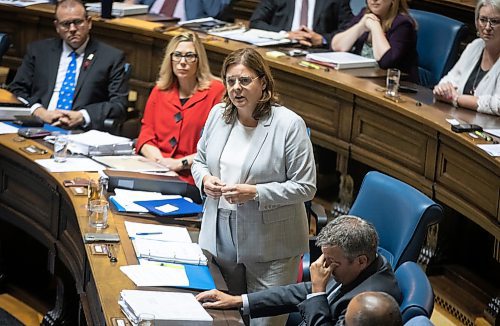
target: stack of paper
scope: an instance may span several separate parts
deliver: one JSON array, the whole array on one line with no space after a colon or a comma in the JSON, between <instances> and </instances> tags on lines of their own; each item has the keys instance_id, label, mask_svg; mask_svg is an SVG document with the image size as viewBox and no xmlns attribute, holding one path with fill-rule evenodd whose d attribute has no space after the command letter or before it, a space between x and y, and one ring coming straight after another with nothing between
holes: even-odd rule
<instances>
[{"instance_id":1,"label":"stack of paper","mask_svg":"<svg viewBox=\"0 0 500 326\"><path fill-rule=\"evenodd\" d=\"M112 135L106 132L102 132L97 130L91 130L84 133L76 134L72 134L68 136L69 143L68 145L68 149L72 154L96 155L118 155L133 154L133 143L129 138L121 137Z\"/></svg>"},{"instance_id":2,"label":"stack of paper","mask_svg":"<svg viewBox=\"0 0 500 326\"><path fill-rule=\"evenodd\" d=\"M22 7L26 7L32 5L40 4L44 3L48 3L51 1L47 0L0 0L0 4L12 5L15 6Z\"/></svg>"},{"instance_id":3,"label":"stack of paper","mask_svg":"<svg viewBox=\"0 0 500 326\"><path fill-rule=\"evenodd\" d=\"M138 223L125 221L125 226L128 234L132 241L140 266L128 267L121 270L138 286L144 286L152 284L156 286L175 286L201 290L215 289L215 284L207 264L207 259L201 250L198 244L192 243L186 228L160 225ZM157 267L166 267L170 269L165 271ZM172 261L180 263L180 264L167 263ZM188 282L186 284L184 275L186 275Z\"/></svg>"},{"instance_id":4,"label":"stack of paper","mask_svg":"<svg viewBox=\"0 0 500 326\"><path fill-rule=\"evenodd\" d=\"M132 241L137 257L162 262L166 262L181 263L199 265L207 265L207 259L198 244L192 243L187 228L170 226L147 224L130 222L126 221L125 226L128 234Z\"/></svg>"},{"instance_id":5,"label":"stack of paper","mask_svg":"<svg viewBox=\"0 0 500 326\"><path fill-rule=\"evenodd\" d=\"M112 16L120 17L134 15L146 14L148 11L148 5L134 4L125 3L119 2L113 2L112 7ZM87 11L101 13L101 3L100 2L96 3L86 3Z\"/></svg>"},{"instance_id":6,"label":"stack of paper","mask_svg":"<svg viewBox=\"0 0 500 326\"><path fill-rule=\"evenodd\" d=\"M90 171L101 171L105 169L105 167L89 158L83 157L68 157L64 163L55 162L54 159L41 159L35 160L36 163L44 167L47 171L52 172L67 172Z\"/></svg>"},{"instance_id":7,"label":"stack of paper","mask_svg":"<svg viewBox=\"0 0 500 326\"><path fill-rule=\"evenodd\" d=\"M292 43L292 41L282 34L275 32L256 29L252 29L246 30L245 28L241 28L236 30L231 30L219 32L210 32L210 34L229 39L252 44L258 46L268 46L282 44Z\"/></svg>"},{"instance_id":8,"label":"stack of paper","mask_svg":"<svg viewBox=\"0 0 500 326\"><path fill-rule=\"evenodd\" d=\"M348 69L357 68L376 67L378 62L374 59L362 57L362 56L347 52L325 52L323 53L310 53L306 55L306 60L324 65L338 69Z\"/></svg>"},{"instance_id":9,"label":"stack of paper","mask_svg":"<svg viewBox=\"0 0 500 326\"><path fill-rule=\"evenodd\" d=\"M137 325L138 321L138 316L142 313L148 313L155 315L155 325L167 325L171 326L182 325L212 325L212 318L191 293L162 292L152 291L122 290L120 294L120 299L118 302L122 310L133 325Z\"/></svg>"}]
</instances>

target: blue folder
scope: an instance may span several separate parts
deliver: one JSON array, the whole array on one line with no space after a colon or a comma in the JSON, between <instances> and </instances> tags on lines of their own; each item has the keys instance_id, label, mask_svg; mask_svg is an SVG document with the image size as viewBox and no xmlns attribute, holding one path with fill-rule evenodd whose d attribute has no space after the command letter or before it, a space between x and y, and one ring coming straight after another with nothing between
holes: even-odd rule
<instances>
[{"instance_id":1,"label":"blue folder","mask_svg":"<svg viewBox=\"0 0 500 326\"><path fill-rule=\"evenodd\" d=\"M146 201L133 201L137 204L146 208L151 213L159 216L163 216L196 215L202 212L203 206L189 201L184 198L177 198L175 199L169 199ZM170 212L164 212L155 208L161 206L169 204L178 208L177 210Z\"/></svg>"},{"instance_id":2,"label":"blue folder","mask_svg":"<svg viewBox=\"0 0 500 326\"><path fill-rule=\"evenodd\" d=\"M188 278L189 282L189 286L185 288L200 290L207 290L216 289L215 283L211 274L208 266L204 265L197 265L183 264L185 267L186 274Z\"/></svg>"}]
</instances>

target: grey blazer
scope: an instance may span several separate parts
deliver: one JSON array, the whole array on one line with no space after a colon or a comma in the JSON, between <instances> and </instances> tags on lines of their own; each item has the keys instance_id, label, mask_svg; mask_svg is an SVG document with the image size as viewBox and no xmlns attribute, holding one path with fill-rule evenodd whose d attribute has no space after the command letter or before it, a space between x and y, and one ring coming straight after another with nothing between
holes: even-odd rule
<instances>
[{"instance_id":1,"label":"grey blazer","mask_svg":"<svg viewBox=\"0 0 500 326\"><path fill-rule=\"evenodd\" d=\"M237 206L237 262L264 262L299 255L308 251L308 227L304 202L313 198L316 190L316 174L312 146L303 120L295 113L282 106L274 106L269 116L260 120L257 125L251 147L241 171L240 183L256 185L259 196L258 202L252 200ZM202 181L205 174L220 177L220 158L233 126L225 123L222 117L225 104L218 104L212 110L208 118L201 138L198 144L197 153L192 166L192 174L197 185L204 196ZM216 223L219 200L206 198L202 223L199 239L200 246L217 256L216 243Z\"/></svg>"}]
</instances>

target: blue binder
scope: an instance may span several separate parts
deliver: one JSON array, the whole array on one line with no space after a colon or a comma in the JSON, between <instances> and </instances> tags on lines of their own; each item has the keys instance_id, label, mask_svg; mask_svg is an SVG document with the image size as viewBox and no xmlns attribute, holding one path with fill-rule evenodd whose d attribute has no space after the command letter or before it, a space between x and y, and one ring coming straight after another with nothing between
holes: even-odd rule
<instances>
[{"instance_id":1,"label":"blue binder","mask_svg":"<svg viewBox=\"0 0 500 326\"><path fill-rule=\"evenodd\" d=\"M185 288L203 290L207 290L216 289L215 283L211 274L208 266L204 265L197 265L183 264L185 267L186 274L188 278L189 282L189 286Z\"/></svg>"},{"instance_id":2,"label":"blue binder","mask_svg":"<svg viewBox=\"0 0 500 326\"><path fill-rule=\"evenodd\" d=\"M184 198L178 198L176 199L153 200L151 201L133 201L137 204L146 208L151 213L160 216L177 216L181 215L185 216L190 215L196 215L202 212L203 206L189 201ZM177 210L170 212L164 212L155 208L161 206L165 205L169 204L178 208Z\"/></svg>"}]
</instances>

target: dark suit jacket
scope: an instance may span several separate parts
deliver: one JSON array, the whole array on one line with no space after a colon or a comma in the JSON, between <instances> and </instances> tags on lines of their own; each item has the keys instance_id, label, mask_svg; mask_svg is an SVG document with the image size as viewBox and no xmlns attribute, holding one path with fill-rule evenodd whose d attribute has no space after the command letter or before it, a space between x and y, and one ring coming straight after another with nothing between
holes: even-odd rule
<instances>
[{"instance_id":1,"label":"dark suit jacket","mask_svg":"<svg viewBox=\"0 0 500 326\"><path fill-rule=\"evenodd\" d=\"M326 39L328 48L334 34L340 30L345 24L349 23L353 16L349 4L349 0L317 0L314 10L314 15L313 30L321 35ZM282 30L290 31L293 20L295 5L295 0L262 0L254 12L250 20L250 27L260 29L278 32Z\"/></svg>"},{"instance_id":2,"label":"dark suit jacket","mask_svg":"<svg viewBox=\"0 0 500 326\"><path fill-rule=\"evenodd\" d=\"M311 293L312 286L310 282L294 284L285 286L275 287L247 295L250 307L250 314L252 318L270 316L299 311L304 321L308 325L342 325L346 309L349 302L354 296L362 292L369 291L379 291L388 293L395 298L399 304L402 300L402 295L390 265L384 257L380 256L361 273L355 281L346 286L340 285L332 279L328 285L326 295L318 295L306 300L307 295ZM327 296L340 286L340 288L337 293L330 298Z\"/></svg>"},{"instance_id":3,"label":"dark suit jacket","mask_svg":"<svg viewBox=\"0 0 500 326\"><path fill-rule=\"evenodd\" d=\"M91 38L86 47L83 61L77 82L72 110L86 109L92 122L86 129L103 129L103 121L108 118L120 120L125 118L128 93L128 82L125 77L124 64L125 59L123 52ZM62 40L54 38L34 42L28 46L27 52L19 69L9 88L16 96L26 99L30 106L38 102L46 108L50 101L55 85L62 47ZM88 59L90 54L94 54L92 60Z\"/></svg>"}]
</instances>

